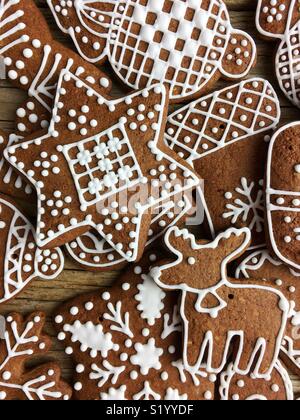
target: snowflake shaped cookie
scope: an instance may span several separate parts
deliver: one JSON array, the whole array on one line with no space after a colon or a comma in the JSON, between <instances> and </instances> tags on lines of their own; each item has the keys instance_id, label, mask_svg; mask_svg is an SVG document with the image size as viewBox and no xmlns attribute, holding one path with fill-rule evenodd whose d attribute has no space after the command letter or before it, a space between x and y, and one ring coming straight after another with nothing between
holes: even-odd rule
<instances>
[{"instance_id":1,"label":"snowflake shaped cookie","mask_svg":"<svg viewBox=\"0 0 300 420\"><path fill-rule=\"evenodd\" d=\"M214 399L216 375L208 376L204 369L189 370L182 364L180 347L181 335L181 323L177 306L178 298L177 294L166 295L154 284L148 289L149 299L142 299L142 308L139 308L140 301L136 299L146 278L150 280L148 275L150 265L154 263L156 258L155 254L147 253L140 265L129 269L111 289L80 296L62 306L56 313L55 321L58 332L58 339L64 343L66 353L72 357L76 366L74 374L74 390L77 399L128 400L147 400ZM141 316L142 312L153 314L153 304L160 312L159 316L145 318ZM111 345L106 345L107 355L102 350L107 335L111 335ZM156 304L151 302L151 295L160 298Z\"/></svg>"}]
</instances>

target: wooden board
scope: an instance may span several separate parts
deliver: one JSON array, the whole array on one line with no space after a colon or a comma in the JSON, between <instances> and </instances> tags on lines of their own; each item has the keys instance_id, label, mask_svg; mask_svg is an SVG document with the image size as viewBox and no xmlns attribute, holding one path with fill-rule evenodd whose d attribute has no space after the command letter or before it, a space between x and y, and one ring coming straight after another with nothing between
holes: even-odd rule
<instances>
[{"instance_id":1,"label":"wooden board","mask_svg":"<svg viewBox=\"0 0 300 420\"><path fill-rule=\"evenodd\" d=\"M72 369L72 361L66 356L60 343L56 340L54 331L51 322L51 313L61 303L82 293L96 290L107 287L118 277L119 273L115 271L107 273L92 273L83 271L68 260L64 272L54 281L36 281L17 298L5 305L1 305L0 310L2 314L12 311L18 311L25 314L31 311L40 310L46 312L48 316L45 330L53 339L53 348L48 357L58 361L62 367L64 377L70 380ZM277 87L273 69L274 44L265 42L260 39L255 29L255 15L256 1L252 0L225 0L229 10L233 25L237 28L245 30L253 36L257 44L258 50L258 63L249 76L259 76L267 79ZM15 89L7 80L0 80L0 128L10 130L14 129L14 115L17 108L26 97L25 93ZM280 95L282 110L282 124L300 118L300 111L289 103L284 96ZM52 16L44 0L35 0L42 10L57 39L72 47L68 39L57 29ZM296 394L300 395L300 380L293 378ZM120 86L115 86L112 94L121 94ZM111 69L107 66L104 70L109 73ZM217 87L222 87L225 83L220 83Z\"/></svg>"}]
</instances>

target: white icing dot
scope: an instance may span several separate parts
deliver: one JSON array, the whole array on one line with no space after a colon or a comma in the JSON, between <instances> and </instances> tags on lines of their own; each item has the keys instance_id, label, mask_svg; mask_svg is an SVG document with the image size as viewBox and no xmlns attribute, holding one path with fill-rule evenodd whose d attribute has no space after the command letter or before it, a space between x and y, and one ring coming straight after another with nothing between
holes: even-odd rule
<instances>
[{"instance_id":1,"label":"white icing dot","mask_svg":"<svg viewBox=\"0 0 300 420\"><path fill-rule=\"evenodd\" d=\"M70 310L70 314L74 316L76 316L79 312L79 308L77 307L72 307Z\"/></svg>"},{"instance_id":2,"label":"white icing dot","mask_svg":"<svg viewBox=\"0 0 300 420\"><path fill-rule=\"evenodd\" d=\"M172 346L169 346L168 350L170 354L174 354L176 351L176 350L175 346L171 345Z\"/></svg>"},{"instance_id":3,"label":"white icing dot","mask_svg":"<svg viewBox=\"0 0 300 420\"><path fill-rule=\"evenodd\" d=\"M91 311L94 307L93 303L92 302L88 302L85 304L85 308L87 311Z\"/></svg>"},{"instance_id":4,"label":"white icing dot","mask_svg":"<svg viewBox=\"0 0 300 420\"><path fill-rule=\"evenodd\" d=\"M110 293L108 292L104 292L102 295L102 299L106 301L108 301L110 298Z\"/></svg>"},{"instance_id":5,"label":"white icing dot","mask_svg":"<svg viewBox=\"0 0 300 420\"><path fill-rule=\"evenodd\" d=\"M210 391L206 391L204 394L205 401L206 400L211 400L212 398L212 393Z\"/></svg>"},{"instance_id":6,"label":"white icing dot","mask_svg":"<svg viewBox=\"0 0 300 420\"><path fill-rule=\"evenodd\" d=\"M61 324L63 321L63 317L61 315L57 315L59 316L56 316L55 321L56 324Z\"/></svg>"},{"instance_id":7,"label":"white icing dot","mask_svg":"<svg viewBox=\"0 0 300 420\"><path fill-rule=\"evenodd\" d=\"M85 368L83 364L78 364L76 367L76 372L79 373L79 374L84 372L85 370Z\"/></svg>"},{"instance_id":8,"label":"white icing dot","mask_svg":"<svg viewBox=\"0 0 300 420\"><path fill-rule=\"evenodd\" d=\"M83 387L81 382L78 382L74 384L74 389L75 391L79 391L82 390L82 386Z\"/></svg>"}]
</instances>

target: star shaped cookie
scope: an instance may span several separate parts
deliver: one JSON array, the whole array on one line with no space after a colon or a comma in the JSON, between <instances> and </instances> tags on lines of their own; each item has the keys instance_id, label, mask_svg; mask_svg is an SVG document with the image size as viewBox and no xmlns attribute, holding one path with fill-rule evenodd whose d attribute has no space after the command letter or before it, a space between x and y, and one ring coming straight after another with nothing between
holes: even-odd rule
<instances>
[{"instance_id":1,"label":"star shaped cookie","mask_svg":"<svg viewBox=\"0 0 300 420\"><path fill-rule=\"evenodd\" d=\"M9 147L5 152L6 159L36 188L38 198L37 241L39 247L59 246L71 241L93 228L122 256L128 261L134 261L141 256L146 242L151 220L151 209L167 199L198 185L199 179L187 164L179 160L176 154L164 145L163 141L168 103L168 92L162 84L155 85L120 99L108 99L104 97L68 70L63 70L59 80L51 123L46 134L39 133L20 144Z\"/></svg>"}]
</instances>

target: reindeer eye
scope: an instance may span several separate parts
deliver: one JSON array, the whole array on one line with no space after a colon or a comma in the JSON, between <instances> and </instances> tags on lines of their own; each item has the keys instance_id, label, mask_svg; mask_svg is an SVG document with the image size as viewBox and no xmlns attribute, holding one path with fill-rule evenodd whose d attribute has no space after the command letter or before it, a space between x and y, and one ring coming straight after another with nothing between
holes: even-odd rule
<instances>
[{"instance_id":1,"label":"reindeer eye","mask_svg":"<svg viewBox=\"0 0 300 420\"><path fill-rule=\"evenodd\" d=\"M228 297L231 301L232 300L234 299L234 295L233 294L229 294Z\"/></svg>"},{"instance_id":2,"label":"reindeer eye","mask_svg":"<svg viewBox=\"0 0 300 420\"><path fill-rule=\"evenodd\" d=\"M189 257L188 260L188 264L191 265L195 265L196 261L194 257Z\"/></svg>"}]
</instances>

